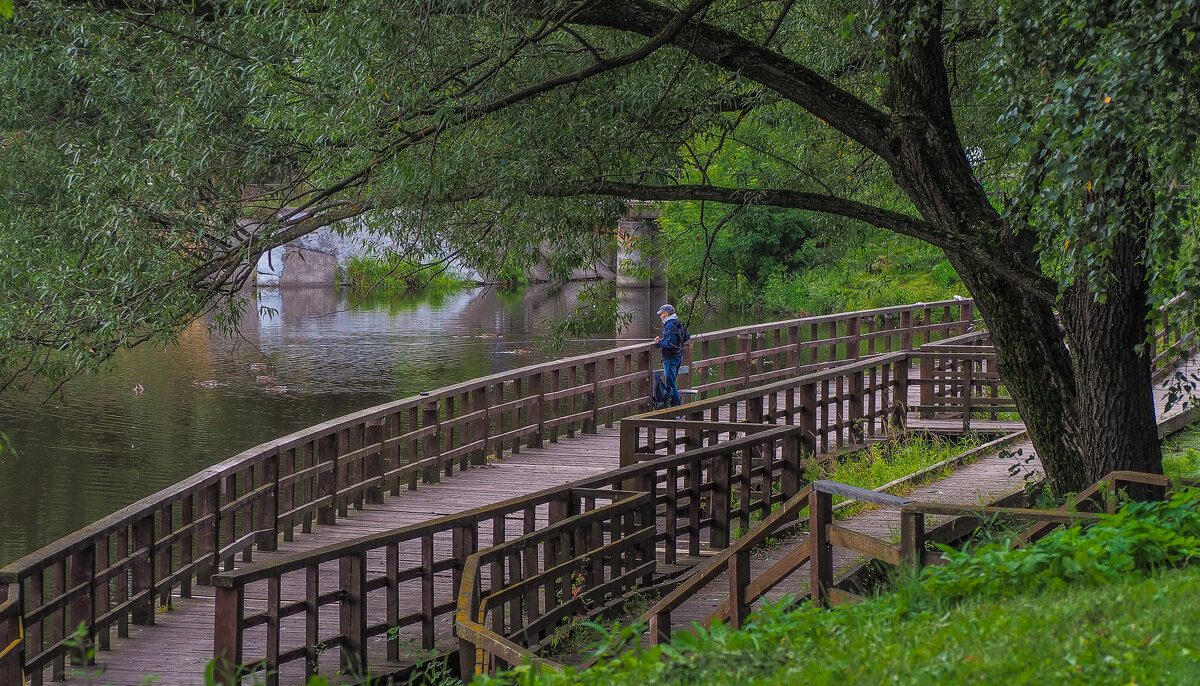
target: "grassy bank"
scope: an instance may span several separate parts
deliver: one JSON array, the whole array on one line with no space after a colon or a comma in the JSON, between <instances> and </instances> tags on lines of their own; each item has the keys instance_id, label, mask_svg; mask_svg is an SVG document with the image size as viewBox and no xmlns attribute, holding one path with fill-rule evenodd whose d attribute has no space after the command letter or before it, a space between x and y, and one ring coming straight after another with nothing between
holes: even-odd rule
<instances>
[{"instance_id":1,"label":"grassy bank","mask_svg":"<svg viewBox=\"0 0 1200 686\"><path fill-rule=\"evenodd\" d=\"M1163 441L1162 447L1164 472L1171 476L1194 479L1200 479L1200 423L1196 423Z\"/></svg>"},{"instance_id":2,"label":"grassy bank","mask_svg":"<svg viewBox=\"0 0 1200 686\"><path fill-rule=\"evenodd\" d=\"M352 291L362 294L367 292L385 294L417 293L429 290L442 291L474 286L475 282L461 279L439 267L426 267L398 256L382 257L353 257L348 260L346 266L346 280Z\"/></svg>"},{"instance_id":3,"label":"grassy bank","mask_svg":"<svg viewBox=\"0 0 1200 686\"><path fill-rule=\"evenodd\" d=\"M619 654L583 672L548 673L521 667L493 682L527 684L859 684L993 683L998 684L1181 684L1200 680L1200 661L1194 617L1200 609L1200 568L1185 566L1200 553L1200 493L1186 490L1167 503L1133 503L1096 527L1063 529L1024 549L1010 550L1003 544L986 545L967 553L947 553L949 564L927 569L922 579L901 582L895 591L856 606L832 610L770 606L757 613L746 630L734 632L720 626L696 636L677 632L671 645Z\"/></svg>"}]
</instances>

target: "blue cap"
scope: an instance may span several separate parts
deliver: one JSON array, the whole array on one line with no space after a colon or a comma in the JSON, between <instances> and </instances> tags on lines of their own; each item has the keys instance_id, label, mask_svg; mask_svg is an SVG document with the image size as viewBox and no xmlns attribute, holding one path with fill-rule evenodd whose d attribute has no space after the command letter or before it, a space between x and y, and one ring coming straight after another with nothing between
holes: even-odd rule
<instances>
[{"instance_id":1,"label":"blue cap","mask_svg":"<svg viewBox=\"0 0 1200 686\"><path fill-rule=\"evenodd\" d=\"M675 308L669 304L663 304L656 312L660 315L664 313L669 314L675 314Z\"/></svg>"}]
</instances>

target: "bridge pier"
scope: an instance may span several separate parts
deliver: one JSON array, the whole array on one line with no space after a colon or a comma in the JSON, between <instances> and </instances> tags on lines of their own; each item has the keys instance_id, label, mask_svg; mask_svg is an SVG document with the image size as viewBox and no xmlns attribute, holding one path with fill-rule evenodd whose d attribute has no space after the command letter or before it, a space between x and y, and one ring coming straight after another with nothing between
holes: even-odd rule
<instances>
[{"instance_id":1,"label":"bridge pier","mask_svg":"<svg viewBox=\"0 0 1200 686\"><path fill-rule=\"evenodd\" d=\"M658 254L660 246L656 245L660 231L657 221L659 213L647 203L631 202L628 213L619 220L617 239L617 268L616 285L622 288L661 288L666 286L665 262Z\"/></svg>"}]
</instances>

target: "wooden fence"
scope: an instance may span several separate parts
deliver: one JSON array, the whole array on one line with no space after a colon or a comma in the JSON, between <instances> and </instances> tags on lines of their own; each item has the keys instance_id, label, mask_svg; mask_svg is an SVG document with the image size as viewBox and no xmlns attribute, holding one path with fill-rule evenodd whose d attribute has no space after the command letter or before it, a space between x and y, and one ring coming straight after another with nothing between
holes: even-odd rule
<instances>
[{"instance_id":1,"label":"wooden fence","mask_svg":"<svg viewBox=\"0 0 1200 686\"><path fill-rule=\"evenodd\" d=\"M18 686L23 683L22 668L23 651L25 647L22 624L16 599L7 599L7 590L0 585L0 684Z\"/></svg>"},{"instance_id":2,"label":"wooden fence","mask_svg":"<svg viewBox=\"0 0 1200 686\"><path fill-rule=\"evenodd\" d=\"M571 493L579 514L514 540L485 549L467 558L459 597L455 628L460 640L460 664L462 674L493 673L554 641L556 628L566 619L589 619L622 604L630 589L643 589L654 584L657 568L654 541L658 532L650 493L591 490ZM597 499L610 500L612 504L596 507Z\"/></svg>"},{"instance_id":3,"label":"wooden fence","mask_svg":"<svg viewBox=\"0 0 1200 686\"><path fill-rule=\"evenodd\" d=\"M929 548L933 543L950 543L968 535L984 521L1027 521L1035 525L1026 531L1026 541L1035 539L1062 525L1096 520L1097 514L1070 506L1051 511L1026 509L1024 489L1004 495L986 505L921 502L831 481L817 481L806 486L751 531L692 573L686 580L646 611L639 621L648 628L652 645L669 641L672 628L671 613L698 592L710 585L721 573L728 572L730 595L727 601L701 623L704 627L719 619L739 629L749 615L752 604L808 563L809 592L801 598L819 605L835 605L862 601L862 597L835 582L833 560L835 546L892 566L922 566L942 564L941 553ZM897 512L896 530L901 534L898 544L838 525L833 517L833 499L836 495ZM783 529L798 529L797 518L806 507L809 515L798 523L807 527L807 535L790 553L757 575L750 574L750 555L754 548ZM1079 503L1108 493L1099 509L1113 512L1117 491L1134 484L1169 490L1173 483L1164 476L1129 472L1114 472L1080 495ZM926 516L937 515L944 523L927 530Z\"/></svg>"},{"instance_id":4,"label":"wooden fence","mask_svg":"<svg viewBox=\"0 0 1200 686\"><path fill-rule=\"evenodd\" d=\"M511 530L531 546L543 532L580 513L580 500L618 497L631 483L663 522L650 534L638 523L639 544L663 551L666 565L698 561L703 535L728 529L735 518L744 514L747 527L755 513L769 512L774 498L789 497L784 476L802 472L798 427L768 427L724 443L654 459L519 498L291 556L271 564L254 566L213 575L216 592L215 650L220 676L230 685L239 676L263 670L268 684L277 682L288 663L303 661L303 673L296 671L295 678L316 673L321 649L341 648L341 668L352 671L365 666L367 640L393 629L419 625L423 648L433 648L438 622L447 620L455 611L469 557L510 543L508 521L516 518L521 528ZM506 628L536 626L541 632L567 608L548 604ZM488 577L490 595L523 583L526 567L535 557L523 557L517 571L507 566L507 576ZM321 633L320 615L326 606L338 620L336 633ZM612 578L584 576L582 592L591 593ZM261 599L266 585L264 610L246 613L247 592ZM264 654L246 655L251 630L263 632L253 643L265 645ZM388 660L399 659L399 635L389 633ZM546 636L525 631L517 638L541 642ZM420 600L402 615L401 597ZM730 502L735 489L750 496L741 503ZM368 608L384 608L387 614L368 617ZM295 637L293 647L279 644L284 635ZM502 644L493 644L495 655L504 656ZM465 649L474 665L476 646ZM468 608L468 618L478 616L478 606ZM368 576L368 569L383 570L378 576ZM770 456L753 463L749 455ZM566 523L553 530L571 530L572 524Z\"/></svg>"},{"instance_id":5,"label":"wooden fence","mask_svg":"<svg viewBox=\"0 0 1200 686\"><path fill-rule=\"evenodd\" d=\"M458 384L341 417L255 447L131 505L0 569L0 588L7 588L26 629L22 668L36 686L48 669L52 679L63 678L73 628L84 624L83 645L108 650L112 634L126 638L129 624L153 624L155 603L168 604L173 593L189 598L194 584L208 584L213 572L232 569L237 556L252 562L253 550L274 550L280 535L290 541L297 530L309 532L314 523L331 524L351 508L380 502L386 491L394 495L485 462L488 455L501 456L613 422L646 407L652 377L650 345L642 344L531 366ZM972 324L973 305L971 300L952 300L747 326L699 335L685 355L692 371L680 379L706 397L887 350L897 350L962 333Z\"/></svg>"}]
</instances>

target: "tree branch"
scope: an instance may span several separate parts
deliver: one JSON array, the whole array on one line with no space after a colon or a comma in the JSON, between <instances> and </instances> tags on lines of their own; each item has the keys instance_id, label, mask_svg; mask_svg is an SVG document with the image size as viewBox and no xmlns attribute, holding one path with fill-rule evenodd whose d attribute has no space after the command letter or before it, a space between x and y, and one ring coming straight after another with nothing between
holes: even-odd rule
<instances>
[{"instance_id":1,"label":"tree branch","mask_svg":"<svg viewBox=\"0 0 1200 686\"><path fill-rule=\"evenodd\" d=\"M736 205L759 205L804 210L839 216L859 221L917 239L945 250L968 256L992 265L996 271L1037 297L1053 301L1057 294L1056 283L1037 270L1007 258L1007 251L982 245L972 236L951 232L918 217L831 195L782 189L734 188L705 185L672 185L660 186L604 181L594 181L534 188L530 194L544 197L566 197L582 195L599 195L646 201L708 201Z\"/></svg>"},{"instance_id":2,"label":"tree branch","mask_svg":"<svg viewBox=\"0 0 1200 686\"><path fill-rule=\"evenodd\" d=\"M890 162L894 160L888 145L890 120L887 115L803 65L779 53L752 42L732 31L701 22L690 22L673 36L672 44L700 59L751 79L799 106ZM573 22L652 36L659 35L677 14L649 0L610 0L592 6L580 12Z\"/></svg>"}]
</instances>

